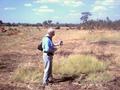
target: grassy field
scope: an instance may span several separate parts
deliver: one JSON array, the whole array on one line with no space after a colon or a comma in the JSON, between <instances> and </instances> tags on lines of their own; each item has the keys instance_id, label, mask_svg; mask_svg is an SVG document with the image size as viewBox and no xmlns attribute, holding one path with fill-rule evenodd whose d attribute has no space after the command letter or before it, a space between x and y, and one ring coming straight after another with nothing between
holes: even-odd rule
<instances>
[{"instance_id":1,"label":"grassy field","mask_svg":"<svg viewBox=\"0 0 120 90\"><path fill-rule=\"evenodd\" d=\"M119 77L120 76L119 72L120 62L120 53L119 55L120 49L120 33L119 31L109 30L98 30L94 31L84 30L67 30L63 28L62 29L56 30L56 34L52 41L56 42L60 40L63 40L64 44L62 45L64 46L58 47L57 53L56 51L53 62L53 76L56 78L60 77L58 78L70 77L75 79L71 82L75 82L78 84L84 83L82 84L88 83L90 84L93 83L99 84L97 83L104 83L110 81L115 77ZM38 83L42 81L43 71L42 52L41 52L37 50L37 46L42 37L45 35L47 29L45 29L41 27L39 29L35 27L11 27L10 31L9 32L9 27L6 27L7 31L8 32L2 33L0 33L0 53L2 58L5 58L1 55L4 54L9 54L13 53L14 57L11 56L11 58L15 59L15 62L21 61L13 70L11 75L10 76L10 80L18 83L23 82L23 84L26 83ZM14 28L16 28L15 30L17 30L20 32L14 33ZM12 34L11 33L12 30Z\"/></svg>"}]
</instances>

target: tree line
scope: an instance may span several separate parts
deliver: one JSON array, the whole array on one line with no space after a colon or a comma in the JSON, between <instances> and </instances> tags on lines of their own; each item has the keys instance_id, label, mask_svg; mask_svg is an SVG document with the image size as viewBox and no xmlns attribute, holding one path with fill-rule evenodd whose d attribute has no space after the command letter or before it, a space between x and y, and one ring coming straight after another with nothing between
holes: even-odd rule
<instances>
[{"instance_id":1,"label":"tree line","mask_svg":"<svg viewBox=\"0 0 120 90\"><path fill-rule=\"evenodd\" d=\"M82 15L80 19L82 22L81 24L80 22L80 28L83 29L94 29L92 30L97 29L105 29L116 30L120 30L120 19L114 21L110 20L109 16L108 18L107 16L105 20L100 19L96 20L89 20L89 18L92 14L89 12L83 12L81 13Z\"/></svg>"},{"instance_id":2,"label":"tree line","mask_svg":"<svg viewBox=\"0 0 120 90\"><path fill-rule=\"evenodd\" d=\"M8 23L10 22L6 23L1 20L0 21L0 26L21 26L19 25L26 26L36 26L51 27L55 27L56 29L60 29L60 27L65 27L74 28L72 27L79 29L79 30L83 29L87 29L85 30L90 29L88 30L103 29L116 30L120 30L120 19L114 21L110 20L109 16L108 18L107 16L105 20L100 19L96 20L91 20L93 19L89 20L89 18L92 14L89 12L82 12L81 14L82 16L80 18L81 23L77 24L67 23L58 23L60 22L53 23L53 21L51 20L46 20L41 23L32 24L26 23Z\"/></svg>"}]
</instances>

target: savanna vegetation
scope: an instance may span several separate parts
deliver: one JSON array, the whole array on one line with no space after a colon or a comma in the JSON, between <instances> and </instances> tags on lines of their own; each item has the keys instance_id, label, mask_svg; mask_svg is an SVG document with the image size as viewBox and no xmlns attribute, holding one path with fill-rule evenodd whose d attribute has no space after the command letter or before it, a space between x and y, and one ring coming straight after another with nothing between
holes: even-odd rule
<instances>
[{"instance_id":1,"label":"savanna vegetation","mask_svg":"<svg viewBox=\"0 0 120 90\"><path fill-rule=\"evenodd\" d=\"M119 90L119 84L120 76L119 72L120 62L120 53L119 55L120 47L120 34L119 30L116 31L115 29L110 30L109 28L105 28L101 29L101 28L91 31L89 30L91 29L84 30L82 29L80 30L76 28L71 27L70 28L68 24L68 27L64 27L60 26L62 28L56 29L56 35L54 38L54 42L59 41L57 40L62 39L64 43L64 45L60 47L58 47L58 51L55 54L53 62L53 75L56 80L55 81L50 87L51 90L67 90L65 89L71 90L75 89L76 90L91 90L96 88L96 90L107 90L117 88L116 90ZM43 71L42 52L41 52L37 50L37 46L39 42L46 32L47 30L46 26L26 26L22 25L14 26L6 26L2 24L1 28L0 37L0 73L1 71L0 80L1 80L0 84L1 88L14 88L24 90L36 89L42 81ZM49 21L49 25L53 22ZM90 21L84 23L80 25L82 25L89 22ZM4 87L4 85L6 85L9 87Z\"/></svg>"}]
</instances>

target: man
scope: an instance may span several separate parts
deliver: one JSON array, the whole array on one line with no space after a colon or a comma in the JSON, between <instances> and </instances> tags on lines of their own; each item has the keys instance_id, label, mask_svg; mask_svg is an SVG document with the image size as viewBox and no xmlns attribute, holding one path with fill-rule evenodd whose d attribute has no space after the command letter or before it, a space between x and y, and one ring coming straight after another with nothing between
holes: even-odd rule
<instances>
[{"instance_id":1,"label":"man","mask_svg":"<svg viewBox=\"0 0 120 90\"><path fill-rule=\"evenodd\" d=\"M48 30L47 35L44 36L42 40L43 55L44 66L44 70L43 83L44 87L46 85L48 85L50 77L51 79L52 77L52 63L54 52L57 50L55 46L62 45L62 41L61 41L56 44L53 43L52 39L55 34L55 31L51 28L49 29Z\"/></svg>"}]
</instances>

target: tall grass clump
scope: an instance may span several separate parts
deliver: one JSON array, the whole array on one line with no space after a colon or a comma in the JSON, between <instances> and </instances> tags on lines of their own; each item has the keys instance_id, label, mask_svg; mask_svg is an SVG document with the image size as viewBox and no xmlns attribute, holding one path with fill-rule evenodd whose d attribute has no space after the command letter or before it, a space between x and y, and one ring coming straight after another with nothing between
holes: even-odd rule
<instances>
[{"instance_id":1,"label":"tall grass clump","mask_svg":"<svg viewBox=\"0 0 120 90\"><path fill-rule=\"evenodd\" d=\"M107 82L111 80L112 80L113 76L111 75L107 72L101 72L103 73L98 72L100 73L92 73L87 76L85 80L88 82L94 83Z\"/></svg>"},{"instance_id":2,"label":"tall grass clump","mask_svg":"<svg viewBox=\"0 0 120 90\"><path fill-rule=\"evenodd\" d=\"M39 68L32 67L24 66L22 67L20 67L16 69L12 77L12 80L16 81L25 82L32 82L30 83L36 82L40 82L40 81L42 78L42 70L41 72Z\"/></svg>"},{"instance_id":3,"label":"tall grass clump","mask_svg":"<svg viewBox=\"0 0 120 90\"><path fill-rule=\"evenodd\" d=\"M103 62L99 60L92 56L88 55L72 55L67 58L62 58L62 59L58 61L54 61L53 70L54 74L59 74L64 76L65 75L78 75L78 76L82 73L86 74L91 73L99 72L104 71L107 67L107 65Z\"/></svg>"}]
</instances>

